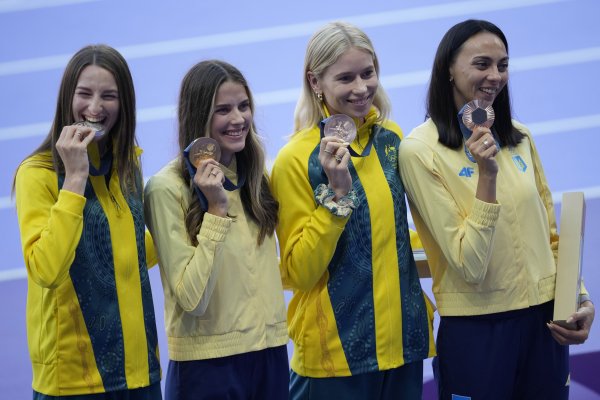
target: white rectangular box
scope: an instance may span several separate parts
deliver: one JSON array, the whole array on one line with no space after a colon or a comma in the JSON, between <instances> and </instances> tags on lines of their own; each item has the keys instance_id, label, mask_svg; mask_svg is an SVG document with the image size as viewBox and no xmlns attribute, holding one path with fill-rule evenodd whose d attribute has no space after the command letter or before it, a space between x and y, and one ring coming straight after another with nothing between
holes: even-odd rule
<instances>
[{"instance_id":1,"label":"white rectangular box","mask_svg":"<svg viewBox=\"0 0 600 400\"><path fill-rule=\"evenodd\" d=\"M570 329L576 329L576 324L566 324L566 319L578 309L581 281L582 259L585 213L585 201L583 192L568 192L563 194L561 210L559 240L554 309L553 322Z\"/></svg>"},{"instance_id":2,"label":"white rectangular box","mask_svg":"<svg viewBox=\"0 0 600 400\"><path fill-rule=\"evenodd\" d=\"M431 274L428 263L426 255L423 249L418 249L413 251L413 255L416 265L419 277L420 278L431 278Z\"/></svg>"}]
</instances>

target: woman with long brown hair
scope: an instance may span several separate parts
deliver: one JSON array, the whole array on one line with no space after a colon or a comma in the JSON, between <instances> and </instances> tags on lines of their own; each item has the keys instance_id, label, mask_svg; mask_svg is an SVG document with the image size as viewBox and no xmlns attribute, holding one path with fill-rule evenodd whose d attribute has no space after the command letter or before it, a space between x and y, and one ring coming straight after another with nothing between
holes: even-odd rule
<instances>
[{"instance_id":1,"label":"woman with long brown hair","mask_svg":"<svg viewBox=\"0 0 600 400\"><path fill-rule=\"evenodd\" d=\"M240 71L226 62L213 60L198 63L188 72L182 82L179 101L179 140L180 154L149 180L146 189L146 214L149 228L155 237L165 297L165 321L169 345L169 366L166 383L166 399L243 398L286 399L288 391L288 369L285 306L274 237L278 206L269 189L264 153L253 121L254 103L248 84ZM208 138L208 145L197 152L190 143Z\"/></svg>"},{"instance_id":2,"label":"woman with long brown hair","mask_svg":"<svg viewBox=\"0 0 600 400\"><path fill-rule=\"evenodd\" d=\"M41 145L20 164L15 179L16 203L28 281L27 322L29 350L32 364L34 399L51 399L57 396L73 396L77 399L161 399L157 336L150 282L146 266L156 264L152 240L145 229L142 199L143 183L135 134L135 96L131 74L124 58L114 49L105 45L91 45L79 50L68 63L61 82L55 117L49 133Z\"/></svg>"}]
</instances>

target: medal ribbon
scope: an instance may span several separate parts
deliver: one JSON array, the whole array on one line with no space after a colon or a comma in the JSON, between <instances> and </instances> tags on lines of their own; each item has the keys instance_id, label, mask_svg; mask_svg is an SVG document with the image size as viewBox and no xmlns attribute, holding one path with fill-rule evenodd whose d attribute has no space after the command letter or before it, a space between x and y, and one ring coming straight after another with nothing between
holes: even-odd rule
<instances>
[{"instance_id":1,"label":"medal ribbon","mask_svg":"<svg viewBox=\"0 0 600 400\"><path fill-rule=\"evenodd\" d=\"M104 155L100 159L100 165L98 169L93 165L92 159L96 159L100 156L96 146L92 148L91 145L88 149L89 167L89 175L94 176L104 176L108 174L111 168L113 160L112 147L113 146L109 146L106 150Z\"/></svg>"}]
</instances>

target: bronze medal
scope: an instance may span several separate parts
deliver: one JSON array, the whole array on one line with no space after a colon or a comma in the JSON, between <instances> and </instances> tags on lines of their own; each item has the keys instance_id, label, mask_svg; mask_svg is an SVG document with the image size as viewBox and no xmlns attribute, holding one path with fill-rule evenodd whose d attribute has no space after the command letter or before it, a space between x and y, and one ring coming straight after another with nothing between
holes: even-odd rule
<instances>
[{"instance_id":1,"label":"bronze medal","mask_svg":"<svg viewBox=\"0 0 600 400\"><path fill-rule=\"evenodd\" d=\"M207 159L212 159L218 162L221 156L221 152L220 147L217 141L211 138L207 137L202 137L193 141L190 146L189 157L190 161L194 167L198 168L201 161Z\"/></svg>"},{"instance_id":2,"label":"bronze medal","mask_svg":"<svg viewBox=\"0 0 600 400\"><path fill-rule=\"evenodd\" d=\"M324 136L336 136L344 141L344 142L351 143L353 142L355 138L357 133L357 129L355 124L351 117L344 114L336 114L331 116L326 120L323 128L323 132Z\"/></svg>"},{"instance_id":3,"label":"bronze medal","mask_svg":"<svg viewBox=\"0 0 600 400\"><path fill-rule=\"evenodd\" d=\"M489 128L493 125L495 118L495 114L491 104L476 99L465 105L462 120L465 126L472 131L477 126Z\"/></svg>"}]
</instances>

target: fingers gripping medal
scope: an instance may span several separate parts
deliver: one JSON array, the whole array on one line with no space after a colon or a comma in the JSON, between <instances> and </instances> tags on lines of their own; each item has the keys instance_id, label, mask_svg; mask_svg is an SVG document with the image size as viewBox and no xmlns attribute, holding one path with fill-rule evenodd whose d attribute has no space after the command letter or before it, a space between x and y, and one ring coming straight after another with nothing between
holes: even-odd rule
<instances>
[{"instance_id":1,"label":"fingers gripping medal","mask_svg":"<svg viewBox=\"0 0 600 400\"><path fill-rule=\"evenodd\" d=\"M100 123L92 122L84 120L85 121L80 121L73 124L73 126L82 126L92 128L95 132L94 134L95 138L99 138L103 136L104 136L105 132L104 126Z\"/></svg>"},{"instance_id":2,"label":"fingers gripping medal","mask_svg":"<svg viewBox=\"0 0 600 400\"><path fill-rule=\"evenodd\" d=\"M355 138L357 133L357 129L355 124L351 117L344 114L336 114L329 117L326 121L323 129L323 133L325 137L331 136L335 136L341 139L347 143L352 143Z\"/></svg>"},{"instance_id":3,"label":"fingers gripping medal","mask_svg":"<svg viewBox=\"0 0 600 400\"><path fill-rule=\"evenodd\" d=\"M219 145L217 141L211 138L207 137L202 137L195 140L188 146L189 152L189 160L197 169L199 166L201 161L207 159L212 159L219 162L221 155L221 151Z\"/></svg>"},{"instance_id":4,"label":"fingers gripping medal","mask_svg":"<svg viewBox=\"0 0 600 400\"><path fill-rule=\"evenodd\" d=\"M92 176L105 176L111 171L113 157L112 152L108 152L105 156L101 157L99 167L92 162L89 163L89 174ZM94 140L101 138L105 135L106 132L104 126L100 123L83 120L72 124L72 126L80 126L90 128L92 128L94 132ZM76 133L80 141L82 140L81 134L77 131Z\"/></svg>"},{"instance_id":5,"label":"fingers gripping medal","mask_svg":"<svg viewBox=\"0 0 600 400\"><path fill-rule=\"evenodd\" d=\"M183 152L188 170L193 179L202 160L211 159L219 162L221 158L221 150L217 141L208 137L202 137L193 141ZM239 189L245 184L246 178L246 171L240 159L238 163L237 184L235 184L226 176L223 177L223 188L228 191L233 191ZM206 198L198 186L194 185L194 189L200 201L200 205L205 212L208 208L208 203Z\"/></svg>"},{"instance_id":6,"label":"fingers gripping medal","mask_svg":"<svg viewBox=\"0 0 600 400\"><path fill-rule=\"evenodd\" d=\"M458 115L460 124L461 131L466 141L470 136L474 128L478 126L489 128L493 125L495 118L495 113L490 103L476 99L463 106ZM464 147L465 153L470 161L474 163L476 162L466 145L464 142ZM499 145L496 141L496 147L497 151L501 151Z\"/></svg>"},{"instance_id":7,"label":"fingers gripping medal","mask_svg":"<svg viewBox=\"0 0 600 400\"><path fill-rule=\"evenodd\" d=\"M220 147L217 141L208 137L200 137L190 143L183 152L186 164L191 177L193 178L202 160L209 159L213 159L218 162L221 156L221 152ZM208 208L208 201L200 189L195 185L193 185L195 191L199 199L202 210L207 212Z\"/></svg>"}]
</instances>

